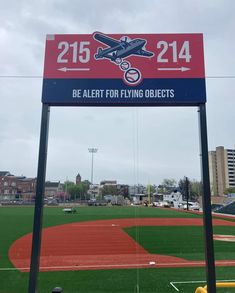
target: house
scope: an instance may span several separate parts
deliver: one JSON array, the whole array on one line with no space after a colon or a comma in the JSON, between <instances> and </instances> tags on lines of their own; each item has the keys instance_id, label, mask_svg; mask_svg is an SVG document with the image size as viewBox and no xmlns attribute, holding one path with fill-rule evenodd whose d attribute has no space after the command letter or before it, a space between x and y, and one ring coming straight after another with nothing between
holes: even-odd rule
<instances>
[{"instance_id":1,"label":"house","mask_svg":"<svg viewBox=\"0 0 235 293\"><path fill-rule=\"evenodd\" d=\"M56 182L46 181L45 184L45 197L53 197L51 198L59 197L60 194L63 193L63 185L59 182L61 181Z\"/></svg>"}]
</instances>

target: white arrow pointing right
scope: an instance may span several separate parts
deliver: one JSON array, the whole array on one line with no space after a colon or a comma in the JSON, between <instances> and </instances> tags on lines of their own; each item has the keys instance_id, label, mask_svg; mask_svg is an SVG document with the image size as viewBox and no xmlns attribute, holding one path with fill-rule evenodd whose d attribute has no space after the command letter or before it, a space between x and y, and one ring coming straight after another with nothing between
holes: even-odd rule
<instances>
[{"instance_id":1,"label":"white arrow pointing right","mask_svg":"<svg viewBox=\"0 0 235 293\"><path fill-rule=\"evenodd\" d=\"M192 70L190 68L184 67L181 67L177 68L158 68L158 70L163 71L179 71L184 72L185 71Z\"/></svg>"}]
</instances>

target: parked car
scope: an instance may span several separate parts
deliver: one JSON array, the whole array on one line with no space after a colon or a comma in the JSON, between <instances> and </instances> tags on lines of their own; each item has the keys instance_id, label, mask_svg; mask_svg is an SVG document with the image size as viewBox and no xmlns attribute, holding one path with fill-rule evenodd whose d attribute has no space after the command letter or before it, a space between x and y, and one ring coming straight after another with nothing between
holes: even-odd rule
<instances>
[{"instance_id":1,"label":"parked car","mask_svg":"<svg viewBox=\"0 0 235 293\"><path fill-rule=\"evenodd\" d=\"M188 202L188 209L194 211L192 210L199 211L200 207L198 203L196 202ZM186 210L187 210L187 204L186 202L183 206L183 209Z\"/></svg>"},{"instance_id":2,"label":"parked car","mask_svg":"<svg viewBox=\"0 0 235 293\"><path fill-rule=\"evenodd\" d=\"M163 207L170 208L171 206L171 204L167 201L158 201L153 203L153 207Z\"/></svg>"}]
</instances>

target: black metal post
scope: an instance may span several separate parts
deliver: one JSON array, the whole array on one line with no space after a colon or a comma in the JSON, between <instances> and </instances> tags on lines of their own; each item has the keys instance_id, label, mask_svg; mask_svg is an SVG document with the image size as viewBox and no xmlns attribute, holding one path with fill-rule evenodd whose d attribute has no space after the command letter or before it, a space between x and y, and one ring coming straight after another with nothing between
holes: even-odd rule
<instances>
[{"instance_id":1,"label":"black metal post","mask_svg":"<svg viewBox=\"0 0 235 293\"><path fill-rule=\"evenodd\" d=\"M206 264L207 286L207 293L216 293L216 285L215 264L214 255L213 232L212 220L211 205L211 200L210 185L209 174L208 151L207 131L206 112L206 104L199 104L199 122L200 136L201 158L201 166L202 174L203 192L202 196L203 212L204 229L205 247L205 258Z\"/></svg>"},{"instance_id":2,"label":"black metal post","mask_svg":"<svg viewBox=\"0 0 235 293\"><path fill-rule=\"evenodd\" d=\"M31 262L30 267L29 282L28 293L37 293L37 283L39 268L40 258L41 236L42 227L43 209L44 190L45 184L46 165L47 157L48 134L49 124L49 116L50 108L47 104L43 104L42 106L41 127L38 162L37 178L36 193L35 204L34 217L33 236L32 243Z\"/></svg>"}]
</instances>

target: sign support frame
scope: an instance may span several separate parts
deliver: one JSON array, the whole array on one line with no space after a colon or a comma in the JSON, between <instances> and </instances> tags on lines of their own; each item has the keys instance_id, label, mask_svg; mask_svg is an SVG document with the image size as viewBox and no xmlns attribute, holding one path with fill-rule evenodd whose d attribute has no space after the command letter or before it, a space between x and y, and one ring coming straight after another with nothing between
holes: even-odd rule
<instances>
[{"instance_id":1,"label":"sign support frame","mask_svg":"<svg viewBox=\"0 0 235 293\"><path fill-rule=\"evenodd\" d=\"M37 288L40 257L41 239L42 229L43 211L45 183L46 172L47 152L48 142L49 124L50 110L50 106L46 104L42 104L41 124L40 137L39 149L38 166L37 176L36 193L35 203L33 231L32 246L31 258L29 279L28 292L33 293L38 292Z\"/></svg>"},{"instance_id":2,"label":"sign support frame","mask_svg":"<svg viewBox=\"0 0 235 293\"><path fill-rule=\"evenodd\" d=\"M45 184L47 153L48 142L50 105L42 103L42 109L41 128L39 149L38 168L36 195L35 204L34 221L33 232L32 249L29 282L28 293L37 293L37 288L40 257L41 240L43 213L43 204ZM206 114L206 106L204 102L198 106L199 120L199 130L201 154L201 169L203 188L203 194L202 198L203 210L204 236L204 241L207 283L208 293L216 293L216 286L215 263L214 256L213 233L211 207L211 198L209 176L208 149Z\"/></svg>"},{"instance_id":3,"label":"sign support frame","mask_svg":"<svg viewBox=\"0 0 235 293\"><path fill-rule=\"evenodd\" d=\"M211 197L210 186L209 173L208 150L207 128L206 111L206 107L205 103L199 105L198 109L199 115L199 130L200 138L201 160L201 170L203 189L202 199L203 211L204 235L204 245L206 266L207 288L208 293L216 293L216 284L215 263L214 254L213 231L212 219L211 204Z\"/></svg>"},{"instance_id":4,"label":"sign support frame","mask_svg":"<svg viewBox=\"0 0 235 293\"><path fill-rule=\"evenodd\" d=\"M92 35L67 35L47 35L42 98L42 112L37 177L32 246L28 293L38 293L38 276L40 265L40 255L46 168L48 140L50 106L105 106L109 107L118 106L122 107L167 106L198 106L198 114L201 161L201 172L203 187L202 197L204 233L204 245L208 293L216 293L215 267L211 205L208 153L206 113L206 94L202 34L173 34L163 35L157 45L155 44L156 35L151 34L147 35L128 34L131 38L128 42L126 35L107 35L97 32ZM137 95L122 95L120 90L133 89L132 85L139 91ZM107 59L102 71L98 70L95 62L99 59ZM126 37L126 41L129 47L129 51L121 54L123 47L122 37ZM130 57L129 61L125 63L128 67L123 67L116 61L118 56L121 60ZM179 57L182 71L175 67L175 56ZM161 74L156 74L156 69L167 60L168 68L160 66ZM149 59L138 58L131 67L133 55L140 55ZM148 57L153 57L155 53L157 57L157 63L153 66L154 62ZM70 67L59 68L64 61ZM182 47L179 53L176 46L172 46L176 43ZM173 69L171 73L163 73L167 69ZM80 49L78 59L74 58ZM144 100L140 100L142 93L144 93ZM98 43L102 43L102 48L98 47ZM191 55L195 56L191 63ZM114 71L114 64L118 65ZM189 41L191 45L189 54ZM171 45L172 50L167 51ZM112 59L115 54L116 60ZM153 91L151 96L149 90ZM90 56L95 56L91 60ZM87 63L85 68L83 63Z\"/></svg>"}]
</instances>

